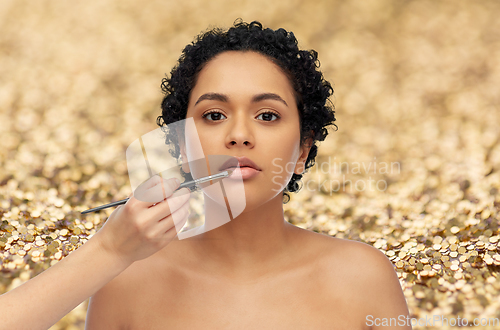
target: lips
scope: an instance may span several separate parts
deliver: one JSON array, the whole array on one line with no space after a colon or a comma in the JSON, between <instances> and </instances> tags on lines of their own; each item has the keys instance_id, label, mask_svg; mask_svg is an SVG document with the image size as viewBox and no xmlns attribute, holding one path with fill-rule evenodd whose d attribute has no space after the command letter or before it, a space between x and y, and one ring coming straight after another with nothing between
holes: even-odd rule
<instances>
[{"instance_id":1,"label":"lips","mask_svg":"<svg viewBox=\"0 0 500 330\"><path fill-rule=\"evenodd\" d=\"M261 170L253 161L246 157L233 157L226 161L219 169L219 171L222 171L227 169L236 168L238 165L241 169L247 167L252 168L258 171L262 171Z\"/></svg>"}]
</instances>

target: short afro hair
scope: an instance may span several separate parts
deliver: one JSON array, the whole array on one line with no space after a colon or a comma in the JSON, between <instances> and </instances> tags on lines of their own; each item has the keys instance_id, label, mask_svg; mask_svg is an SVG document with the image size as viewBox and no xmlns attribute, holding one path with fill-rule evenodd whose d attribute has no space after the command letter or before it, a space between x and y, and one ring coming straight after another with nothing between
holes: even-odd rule
<instances>
[{"instance_id":1,"label":"short afro hair","mask_svg":"<svg viewBox=\"0 0 500 330\"><path fill-rule=\"evenodd\" d=\"M169 78L163 78L161 86L162 90L165 95L161 103L162 113L157 119L157 125L163 126L186 118L190 94L196 83L198 75L205 65L218 54L227 51L252 51L262 54L275 63L288 77L294 89L300 121L301 130L300 135L301 145L311 138L312 144L305 166L304 171L314 166L318 148L315 141L324 141L328 133L327 127L332 124L337 129L334 107L328 98L334 93L331 84L325 80L322 73L318 69L320 64L315 50L299 50L297 40L293 33L281 28L274 30L267 28L263 28L261 23L257 21L246 23L238 18L232 27L225 31L219 28L214 28L197 36L193 42L184 48L176 66L172 70ZM298 185L303 175L293 173L292 177L284 190L283 202L287 203L290 199L288 192L297 192L302 188ZM179 157L178 148L172 156Z\"/></svg>"}]
</instances>

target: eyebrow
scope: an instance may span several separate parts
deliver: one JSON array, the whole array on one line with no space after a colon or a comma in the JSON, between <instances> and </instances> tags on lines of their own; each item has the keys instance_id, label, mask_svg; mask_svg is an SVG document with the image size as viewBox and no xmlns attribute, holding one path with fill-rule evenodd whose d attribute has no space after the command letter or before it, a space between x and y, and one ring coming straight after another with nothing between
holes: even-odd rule
<instances>
[{"instance_id":1,"label":"eyebrow","mask_svg":"<svg viewBox=\"0 0 500 330\"><path fill-rule=\"evenodd\" d=\"M285 100L278 95L279 94L271 93L263 93L255 95L254 96L251 101L253 103L257 103L264 100L273 100L281 102L287 106L288 108L288 105ZM227 102L229 101L229 97L227 95L219 93L205 93L199 97L195 104L196 105L202 101L205 100L214 100L223 102Z\"/></svg>"}]
</instances>

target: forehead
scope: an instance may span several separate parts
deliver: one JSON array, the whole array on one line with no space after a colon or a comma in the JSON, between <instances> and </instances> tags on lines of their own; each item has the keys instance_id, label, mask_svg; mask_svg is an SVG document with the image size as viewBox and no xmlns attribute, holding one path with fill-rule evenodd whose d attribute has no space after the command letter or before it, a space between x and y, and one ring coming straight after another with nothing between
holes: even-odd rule
<instances>
[{"instance_id":1,"label":"forehead","mask_svg":"<svg viewBox=\"0 0 500 330\"><path fill-rule=\"evenodd\" d=\"M288 77L284 73L281 68L264 55L251 51L227 51L218 55L207 63L201 71L199 75L195 86L191 92L190 99L190 103L199 96L204 93L211 92L216 92L236 96L252 95L262 93L275 93L288 100L294 100L294 94L293 89Z\"/></svg>"}]
</instances>

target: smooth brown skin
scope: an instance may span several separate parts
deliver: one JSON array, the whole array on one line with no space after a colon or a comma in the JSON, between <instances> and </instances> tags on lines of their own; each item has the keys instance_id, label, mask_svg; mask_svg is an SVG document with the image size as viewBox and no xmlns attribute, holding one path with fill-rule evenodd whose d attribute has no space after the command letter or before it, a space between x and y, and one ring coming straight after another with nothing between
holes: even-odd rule
<instances>
[{"instance_id":1,"label":"smooth brown skin","mask_svg":"<svg viewBox=\"0 0 500 330\"><path fill-rule=\"evenodd\" d=\"M398 279L391 263L380 251L366 244L335 238L301 229L284 221L282 194L276 187L288 181L289 177L277 178L275 173L292 161L294 173L301 173L309 151L309 147L300 145L299 116L290 82L278 67L264 56L253 52L230 51L220 54L205 66L190 97L187 116L194 118L205 154L222 154L234 156L248 156L263 170L255 177L244 181L246 197L246 210L227 224L198 236L181 241L176 240L152 256L134 263L91 298L87 318L86 329L365 329L378 329L367 325L367 314L377 318L396 318L409 313ZM271 92L278 95L286 102L270 99L252 102L254 95ZM223 93L228 100L213 99L196 102L205 93ZM277 112L282 118L265 121L261 114L269 110ZM224 114L220 117L208 116L210 120L200 117L209 110Z\"/></svg>"}]
</instances>

